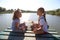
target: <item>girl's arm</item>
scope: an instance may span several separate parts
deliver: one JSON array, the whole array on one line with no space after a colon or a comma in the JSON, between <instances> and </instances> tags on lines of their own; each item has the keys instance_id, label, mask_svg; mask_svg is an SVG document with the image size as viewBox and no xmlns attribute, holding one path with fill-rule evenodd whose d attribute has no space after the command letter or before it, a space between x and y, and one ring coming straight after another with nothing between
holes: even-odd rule
<instances>
[{"instance_id":1,"label":"girl's arm","mask_svg":"<svg viewBox=\"0 0 60 40\"><path fill-rule=\"evenodd\" d=\"M15 24L16 29L19 29L19 23L17 21Z\"/></svg>"},{"instance_id":2,"label":"girl's arm","mask_svg":"<svg viewBox=\"0 0 60 40\"><path fill-rule=\"evenodd\" d=\"M39 21L38 19L38 29L37 30L43 29L43 26L45 22L44 19L40 19Z\"/></svg>"},{"instance_id":3,"label":"girl's arm","mask_svg":"<svg viewBox=\"0 0 60 40\"><path fill-rule=\"evenodd\" d=\"M39 25L41 28L42 30L43 28L43 27L46 23L44 19L40 19L39 24Z\"/></svg>"}]
</instances>

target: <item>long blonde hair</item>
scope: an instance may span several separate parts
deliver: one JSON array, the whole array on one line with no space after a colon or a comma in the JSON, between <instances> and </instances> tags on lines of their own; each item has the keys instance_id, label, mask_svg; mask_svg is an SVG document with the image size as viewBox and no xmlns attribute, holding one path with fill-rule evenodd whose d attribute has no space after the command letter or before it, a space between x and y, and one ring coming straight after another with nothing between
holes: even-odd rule
<instances>
[{"instance_id":1,"label":"long blonde hair","mask_svg":"<svg viewBox=\"0 0 60 40\"><path fill-rule=\"evenodd\" d=\"M13 17L13 21L15 19L20 19L17 17L17 13L21 13L20 12L18 8L14 13Z\"/></svg>"}]
</instances>

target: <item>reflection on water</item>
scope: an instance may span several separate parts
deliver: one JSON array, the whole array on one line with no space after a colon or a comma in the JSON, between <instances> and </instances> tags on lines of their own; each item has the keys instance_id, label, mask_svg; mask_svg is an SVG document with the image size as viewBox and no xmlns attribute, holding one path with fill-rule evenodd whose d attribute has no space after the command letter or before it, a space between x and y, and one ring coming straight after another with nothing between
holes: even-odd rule
<instances>
[{"instance_id":1,"label":"reflection on water","mask_svg":"<svg viewBox=\"0 0 60 40\"><path fill-rule=\"evenodd\" d=\"M10 27L11 27L12 20L13 14L0 14L0 31L3 31L5 28ZM58 31L60 33L59 29L60 27L60 16L57 16L49 15L47 13L46 18L47 19L49 26L50 24L50 28L55 28L57 32ZM37 22L38 17L36 13L22 13L22 16L20 21L22 22L20 23L25 22L32 21Z\"/></svg>"},{"instance_id":2,"label":"reflection on water","mask_svg":"<svg viewBox=\"0 0 60 40\"><path fill-rule=\"evenodd\" d=\"M30 18L30 14L29 13L25 14L27 13L22 13L22 17L20 19L21 21L19 22L25 22L29 20Z\"/></svg>"}]
</instances>

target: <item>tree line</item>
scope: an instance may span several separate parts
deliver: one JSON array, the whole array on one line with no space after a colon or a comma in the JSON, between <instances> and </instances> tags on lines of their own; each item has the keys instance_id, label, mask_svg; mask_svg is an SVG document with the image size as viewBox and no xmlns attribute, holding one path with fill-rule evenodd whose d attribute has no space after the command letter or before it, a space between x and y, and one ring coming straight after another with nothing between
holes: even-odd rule
<instances>
[{"instance_id":1,"label":"tree line","mask_svg":"<svg viewBox=\"0 0 60 40\"><path fill-rule=\"evenodd\" d=\"M0 14L3 13L12 13L13 11L13 9L10 9L6 10L6 8L0 7Z\"/></svg>"},{"instance_id":2,"label":"tree line","mask_svg":"<svg viewBox=\"0 0 60 40\"><path fill-rule=\"evenodd\" d=\"M45 11L48 13L46 14L56 15L60 16L60 9L56 9L54 10ZM6 8L0 7L0 14L3 13L11 13L15 10L14 9L10 9L6 10ZM25 10L20 10L24 13L36 13L37 11Z\"/></svg>"},{"instance_id":3,"label":"tree line","mask_svg":"<svg viewBox=\"0 0 60 40\"><path fill-rule=\"evenodd\" d=\"M60 9L55 9L57 10L51 10L47 11L47 14L56 15L60 16Z\"/></svg>"}]
</instances>

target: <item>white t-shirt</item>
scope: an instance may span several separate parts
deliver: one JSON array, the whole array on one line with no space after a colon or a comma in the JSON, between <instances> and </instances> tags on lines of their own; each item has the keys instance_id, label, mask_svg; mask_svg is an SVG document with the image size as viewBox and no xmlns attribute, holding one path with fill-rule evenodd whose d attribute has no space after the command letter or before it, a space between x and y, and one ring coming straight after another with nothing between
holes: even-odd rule
<instances>
[{"instance_id":1,"label":"white t-shirt","mask_svg":"<svg viewBox=\"0 0 60 40\"><path fill-rule=\"evenodd\" d=\"M44 16L41 16L40 19L39 23L41 23L39 24L43 26L43 30L46 32L48 32L47 25L47 24L44 19Z\"/></svg>"}]
</instances>

